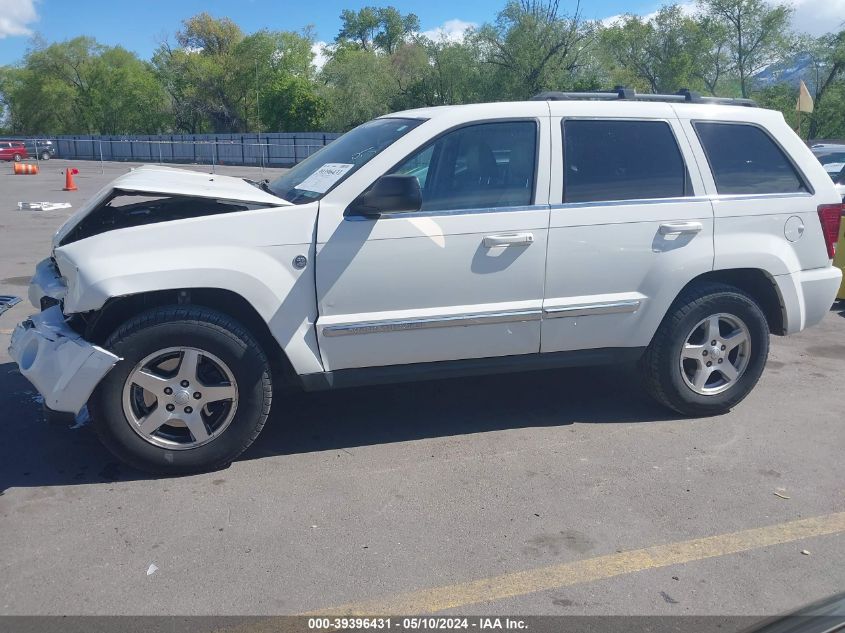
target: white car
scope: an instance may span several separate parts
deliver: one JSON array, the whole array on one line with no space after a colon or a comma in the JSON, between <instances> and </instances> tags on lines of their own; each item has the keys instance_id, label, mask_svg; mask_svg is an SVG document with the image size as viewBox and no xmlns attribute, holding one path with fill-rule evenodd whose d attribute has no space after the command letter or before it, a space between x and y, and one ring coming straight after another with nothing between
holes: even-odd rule
<instances>
[{"instance_id":1,"label":"white car","mask_svg":"<svg viewBox=\"0 0 845 633\"><path fill-rule=\"evenodd\" d=\"M646 388L662 403L683 415L702 416L728 411L751 391L766 364L770 333L788 335L820 322L830 308L842 274L831 262L843 203L824 169L776 111L691 97L545 93L537 100L419 109L385 116L359 126L269 184L156 166L138 167L105 187L55 234L51 256L38 265L29 298L41 311L14 330L10 353L53 410L75 413L87 404L99 437L117 456L136 467L162 474L224 467L252 443L266 422L278 383L291 380L306 390L576 365L638 361Z\"/></svg>"}]
</instances>

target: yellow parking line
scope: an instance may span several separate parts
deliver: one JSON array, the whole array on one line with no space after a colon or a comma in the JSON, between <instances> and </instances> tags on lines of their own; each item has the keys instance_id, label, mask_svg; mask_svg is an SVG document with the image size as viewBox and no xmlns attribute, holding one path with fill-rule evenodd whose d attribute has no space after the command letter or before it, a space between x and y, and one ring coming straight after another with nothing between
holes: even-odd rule
<instances>
[{"instance_id":1,"label":"yellow parking line","mask_svg":"<svg viewBox=\"0 0 845 633\"><path fill-rule=\"evenodd\" d=\"M845 512L841 512L769 526L639 549L462 583L420 590L388 597L343 605L306 614L311 615L347 614L352 615L376 615L429 613L497 600L609 578L630 573L727 555L796 541L812 537L845 532Z\"/></svg>"}]
</instances>

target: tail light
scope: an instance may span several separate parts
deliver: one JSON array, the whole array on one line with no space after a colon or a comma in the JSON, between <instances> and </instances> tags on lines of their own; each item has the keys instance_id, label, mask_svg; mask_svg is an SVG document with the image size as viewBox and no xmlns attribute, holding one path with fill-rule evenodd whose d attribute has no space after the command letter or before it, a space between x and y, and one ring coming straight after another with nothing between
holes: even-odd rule
<instances>
[{"instance_id":1,"label":"tail light","mask_svg":"<svg viewBox=\"0 0 845 633\"><path fill-rule=\"evenodd\" d=\"M840 222L845 206L841 204L835 204L833 205L822 205L818 207L818 213L827 250L828 258L833 259L839 235Z\"/></svg>"}]
</instances>

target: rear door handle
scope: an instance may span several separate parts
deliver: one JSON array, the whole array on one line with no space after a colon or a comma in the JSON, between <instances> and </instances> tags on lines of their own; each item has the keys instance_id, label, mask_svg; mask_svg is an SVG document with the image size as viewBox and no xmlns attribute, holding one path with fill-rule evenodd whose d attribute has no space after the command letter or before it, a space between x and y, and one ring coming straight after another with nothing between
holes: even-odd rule
<instances>
[{"instance_id":1,"label":"rear door handle","mask_svg":"<svg viewBox=\"0 0 845 633\"><path fill-rule=\"evenodd\" d=\"M486 248L491 248L499 246L526 246L534 243L534 237L533 233L512 233L508 234L504 234L488 235L483 238L483 246Z\"/></svg>"},{"instance_id":2,"label":"rear door handle","mask_svg":"<svg viewBox=\"0 0 845 633\"><path fill-rule=\"evenodd\" d=\"M682 234L697 233L703 230L703 226L701 222L688 221L686 222L669 222L660 224L659 229L660 234L664 235L675 234Z\"/></svg>"}]
</instances>

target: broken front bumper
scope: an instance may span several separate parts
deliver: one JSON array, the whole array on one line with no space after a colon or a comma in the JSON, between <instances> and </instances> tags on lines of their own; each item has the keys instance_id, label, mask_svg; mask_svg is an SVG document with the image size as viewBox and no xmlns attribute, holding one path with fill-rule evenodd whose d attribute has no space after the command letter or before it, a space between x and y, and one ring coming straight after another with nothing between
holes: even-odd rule
<instances>
[{"instance_id":1,"label":"broken front bumper","mask_svg":"<svg viewBox=\"0 0 845 633\"><path fill-rule=\"evenodd\" d=\"M46 406L51 410L76 414L80 411L101 379L107 374L120 358L108 351L85 340L67 324L60 308L54 306L28 319L16 327L11 338L9 353L19 366L20 371L38 390L44 398Z\"/></svg>"}]
</instances>

